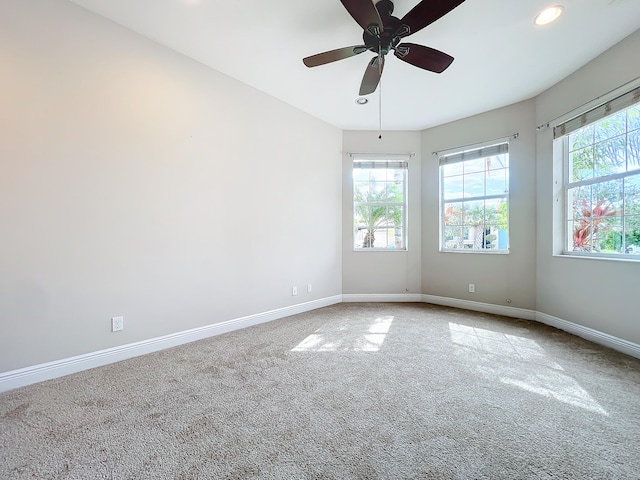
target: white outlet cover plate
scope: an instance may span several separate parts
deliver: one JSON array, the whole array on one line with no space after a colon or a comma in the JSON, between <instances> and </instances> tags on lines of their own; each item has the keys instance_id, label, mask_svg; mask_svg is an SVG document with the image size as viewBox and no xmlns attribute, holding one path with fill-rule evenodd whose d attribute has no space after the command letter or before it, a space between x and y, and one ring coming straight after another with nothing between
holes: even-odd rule
<instances>
[{"instance_id":1,"label":"white outlet cover plate","mask_svg":"<svg viewBox=\"0 0 640 480\"><path fill-rule=\"evenodd\" d=\"M111 322L112 320L112 332L120 331L123 330L124 326L124 318L121 316L117 317L112 317Z\"/></svg>"}]
</instances>

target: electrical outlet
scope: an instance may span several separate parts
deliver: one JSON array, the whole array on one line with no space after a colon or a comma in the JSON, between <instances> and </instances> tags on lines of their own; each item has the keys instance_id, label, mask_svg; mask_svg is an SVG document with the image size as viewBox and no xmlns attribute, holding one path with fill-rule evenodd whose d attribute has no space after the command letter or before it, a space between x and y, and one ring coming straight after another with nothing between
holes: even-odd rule
<instances>
[{"instance_id":1,"label":"electrical outlet","mask_svg":"<svg viewBox=\"0 0 640 480\"><path fill-rule=\"evenodd\" d=\"M309 283L307 285L307 292L310 293L312 292L312 285L313 284Z\"/></svg>"},{"instance_id":2,"label":"electrical outlet","mask_svg":"<svg viewBox=\"0 0 640 480\"><path fill-rule=\"evenodd\" d=\"M112 317L111 320L112 332L122 331L124 327L124 318L121 316L117 317Z\"/></svg>"},{"instance_id":3,"label":"electrical outlet","mask_svg":"<svg viewBox=\"0 0 640 480\"><path fill-rule=\"evenodd\" d=\"M297 288L298 287L294 286L292 288L292 296L296 296L298 292L297 293Z\"/></svg>"},{"instance_id":4,"label":"electrical outlet","mask_svg":"<svg viewBox=\"0 0 640 480\"><path fill-rule=\"evenodd\" d=\"M468 289L469 293L475 293L475 284L469 284L469 285Z\"/></svg>"}]
</instances>

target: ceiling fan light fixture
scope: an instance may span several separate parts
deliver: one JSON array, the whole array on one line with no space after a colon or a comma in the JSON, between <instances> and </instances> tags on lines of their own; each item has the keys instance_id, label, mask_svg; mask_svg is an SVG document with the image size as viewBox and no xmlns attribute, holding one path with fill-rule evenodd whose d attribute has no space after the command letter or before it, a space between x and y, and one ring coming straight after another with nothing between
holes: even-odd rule
<instances>
[{"instance_id":1,"label":"ceiling fan light fixture","mask_svg":"<svg viewBox=\"0 0 640 480\"><path fill-rule=\"evenodd\" d=\"M550 24L556 20L562 15L564 8L562 5L553 5L542 10L535 18L534 23L539 26Z\"/></svg>"},{"instance_id":2,"label":"ceiling fan light fixture","mask_svg":"<svg viewBox=\"0 0 640 480\"><path fill-rule=\"evenodd\" d=\"M356 104L360 105L364 105L368 103L368 99L364 97L358 97L355 101Z\"/></svg>"}]
</instances>

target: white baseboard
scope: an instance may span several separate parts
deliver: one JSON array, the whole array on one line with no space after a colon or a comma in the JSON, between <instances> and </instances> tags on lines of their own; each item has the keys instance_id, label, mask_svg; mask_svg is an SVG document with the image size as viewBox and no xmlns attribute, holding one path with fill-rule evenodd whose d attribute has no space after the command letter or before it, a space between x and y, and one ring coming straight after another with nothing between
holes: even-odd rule
<instances>
[{"instance_id":1,"label":"white baseboard","mask_svg":"<svg viewBox=\"0 0 640 480\"><path fill-rule=\"evenodd\" d=\"M343 302L348 303L361 302L422 302L422 294L342 294Z\"/></svg>"},{"instance_id":2,"label":"white baseboard","mask_svg":"<svg viewBox=\"0 0 640 480\"><path fill-rule=\"evenodd\" d=\"M293 315L313 310L342 302L342 294L321 299L222 322L133 343L41 364L11 371L0 373L0 392L82 371L180 345Z\"/></svg>"},{"instance_id":3,"label":"white baseboard","mask_svg":"<svg viewBox=\"0 0 640 480\"><path fill-rule=\"evenodd\" d=\"M422 302L476 311L477 311L516 318L520 318L530 320L535 320L536 312L533 310L519 308L472 301L424 294L422 297Z\"/></svg>"},{"instance_id":4,"label":"white baseboard","mask_svg":"<svg viewBox=\"0 0 640 480\"><path fill-rule=\"evenodd\" d=\"M536 316L535 320L539 322L562 330L573 334L590 341L616 350L640 359L640 345L619 338L605 333L540 312L536 312Z\"/></svg>"},{"instance_id":5,"label":"white baseboard","mask_svg":"<svg viewBox=\"0 0 640 480\"><path fill-rule=\"evenodd\" d=\"M537 321L571 333L598 344L605 346L640 359L640 345L537 311L425 294L343 294L239 318L125 345L2 373L0 373L0 392L86 370L206 338L293 315L344 302L423 302L469 310Z\"/></svg>"}]
</instances>

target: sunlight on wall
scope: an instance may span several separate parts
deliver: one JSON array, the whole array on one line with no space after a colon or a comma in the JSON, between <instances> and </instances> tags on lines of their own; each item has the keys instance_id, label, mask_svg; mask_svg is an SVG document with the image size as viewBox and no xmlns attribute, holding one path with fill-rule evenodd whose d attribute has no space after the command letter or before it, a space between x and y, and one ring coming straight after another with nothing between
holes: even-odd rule
<instances>
[{"instance_id":1,"label":"sunlight on wall","mask_svg":"<svg viewBox=\"0 0 640 480\"><path fill-rule=\"evenodd\" d=\"M391 326L394 316L377 317L365 325L343 324L337 327L321 327L298 344L292 351L314 351L319 352L342 351L356 351L375 352L379 351Z\"/></svg>"},{"instance_id":2,"label":"sunlight on wall","mask_svg":"<svg viewBox=\"0 0 640 480\"><path fill-rule=\"evenodd\" d=\"M540 395L571 405L604 415L609 415L573 378L563 373L563 368L556 362L533 340L526 338L449 322L451 341L458 346L492 354L483 357L487 361L478 365L478 371L488 378ZM530 373L523 374L523 367L536 369Z\"/></svg>"}]
</instances>

